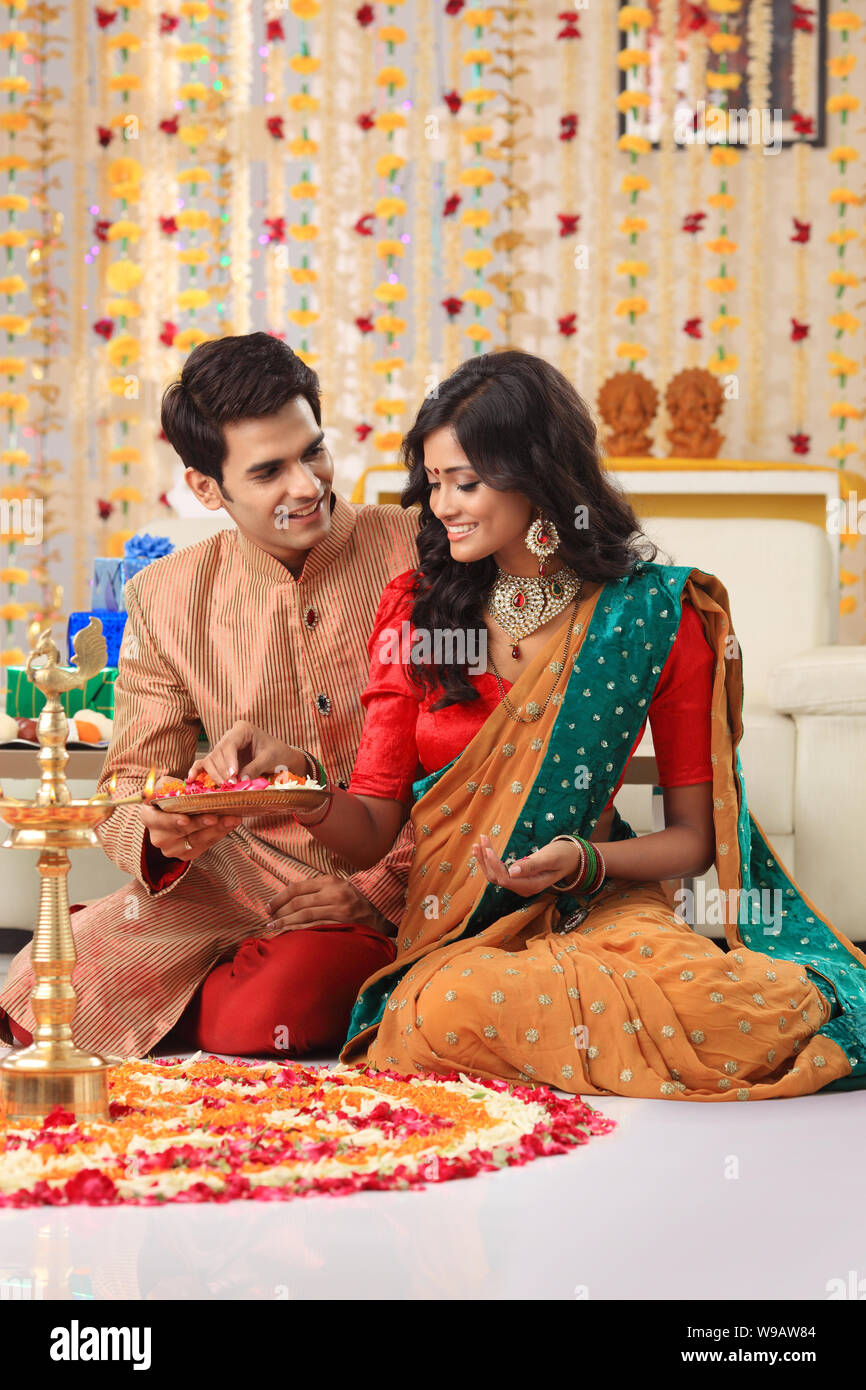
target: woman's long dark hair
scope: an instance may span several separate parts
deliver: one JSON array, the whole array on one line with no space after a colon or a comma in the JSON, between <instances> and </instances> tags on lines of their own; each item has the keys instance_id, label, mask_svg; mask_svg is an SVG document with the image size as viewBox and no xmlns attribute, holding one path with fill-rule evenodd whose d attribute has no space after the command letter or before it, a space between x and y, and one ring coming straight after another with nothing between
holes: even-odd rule
<instances>
[{"instance_id":1,"label":"woman's long dark hair","mask_svg":"<svg viewBox=\"0 0 866 1390\"><path fill-rule=\"evenodd\" d=\"M543 359L521 351L507 350L477 356L465 362L424 401L401 449L410 477L400 499L403 508L420 502L419 569L414 588L412 623L432 634L437 630L479 632L483 625L483 609L498 569L492 555L468 564L453 560L446 531L430 509L430 489L424 469L424 440L431 432L448 425L479 478L494 490L519 492L556 525L560 538L559 557L588 583L611 581L631 572L638 560L653 561L659 549L645 536L625 495L607 477L600 462L596 428L589 409L565 376ZM479 698L468 678L467 666L432 662L407 666L412 680L426 692L442 687L434 710ZM587 524L580 528L578 508L586 508Z\"/></svg>"}]
</instances>

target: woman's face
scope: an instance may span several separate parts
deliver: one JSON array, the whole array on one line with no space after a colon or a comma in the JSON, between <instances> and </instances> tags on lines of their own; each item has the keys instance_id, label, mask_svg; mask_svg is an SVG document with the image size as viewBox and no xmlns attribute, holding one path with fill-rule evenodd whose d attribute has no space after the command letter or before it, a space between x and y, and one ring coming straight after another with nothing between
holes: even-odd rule
<instances>
[{"instance_id":1,"label":"woman's face","mask_svg":"<svg viewBox=\"0 0 866 1390\"><path fill-rule=\"evenodd\" d=\"M493 554L502 568L510 571L532 573L537 563L524 544L524 538L534 514L533 506L524 495L514 491L497 491L482 482L463 452L450 426L443 426L426 436L424 442L425 470L430 489L430 504L433 514L446 530L453 559L465 563L477 561Z\"/></svg>"}]
</instances>

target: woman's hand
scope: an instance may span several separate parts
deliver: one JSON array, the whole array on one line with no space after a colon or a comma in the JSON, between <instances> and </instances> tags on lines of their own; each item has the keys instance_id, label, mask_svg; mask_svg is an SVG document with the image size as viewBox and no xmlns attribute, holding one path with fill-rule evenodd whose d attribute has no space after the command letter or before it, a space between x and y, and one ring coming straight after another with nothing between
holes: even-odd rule
<instances>
[{"instance_id":1,"label":"woman's hand","mask_svg":"<svg viewBox=\"0 0 866 1390\"><path fill-rule=\"evenodd\" d=\"M522 896L528 897L546 891L561 879L569 880L577 873L579 858L578 847L567 842L551 843L519 860L512 861L509 869L496 852L489 837L481 834L478 844L471 846L488 880Z\"/></svg>"},{"instance_id":2,"label":"woman's hand","mask_svg":"<svg viewBox=\"0 0 866 1390\"><path fill-rule=\"evenodd\" d=\"M274 738L248 721L238 721L222 737L204 758L197 759L190 768L188 777L193 778L202 770L219 784L237 775L252 777L266 774L284 768L301 776L305 774L306 765L302 750Z\"/></svg>"}]
</instances>

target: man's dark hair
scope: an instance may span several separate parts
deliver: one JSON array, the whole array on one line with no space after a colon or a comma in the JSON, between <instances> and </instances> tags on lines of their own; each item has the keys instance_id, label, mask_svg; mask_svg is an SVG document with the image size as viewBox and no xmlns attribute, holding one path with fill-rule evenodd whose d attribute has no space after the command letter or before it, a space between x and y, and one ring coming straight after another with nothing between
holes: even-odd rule
<instances>
[{"instance_id":1,"label":"man's dark hair","mask_svg":"<svg viewBox=\"0 0 866 1390\"><path fill-rule=\"evenodd\" d=\"M308 401L317 424L321 425L320 385L317 375L281 339L263 331L245 335L227 336L198 345L187 357L179 379L167 387L161 402L161 427L185 466L214 478L221 487L227 447L222 426L243 420L276 414L290 399L301 395Z\"/></svg>"}]
</instances>

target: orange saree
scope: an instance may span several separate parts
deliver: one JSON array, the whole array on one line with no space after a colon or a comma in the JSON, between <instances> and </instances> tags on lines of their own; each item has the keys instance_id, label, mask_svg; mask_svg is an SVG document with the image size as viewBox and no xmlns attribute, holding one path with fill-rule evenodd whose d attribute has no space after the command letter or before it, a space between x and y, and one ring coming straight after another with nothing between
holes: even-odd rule
<instances>
[{"instance_id":1,"label":"orange saree","mask_svg":"<svg viewBox=\"0 0 866 1390\"><path fill-rule=\"evenodd\" d=\"M742 658L727 652L732 628L727 594L719 580L696 569L644 563L582 604L564 660L561 685L535 723L517 725L500 704L459 757L420 784L411 815L416 847L396 960L364 982L341 1059L405 1071L458 1072L552 1085L571 1092L704 1101L769 1099L806 1094L866 1070L866 959L797 888L748 810L737 746L742 735ZM726 925L727 952L700 936L673 913L660 883L610 880L590 902L588 914L573 931L560 932L576 900L549 890L528 900L488 883L469 846L486 832L503 857L524 855L562 832L591 836L617 778L679 622L684 595L696 608L715 658L711 718L714 822L719 885L735 908ZM558 633L516 681L509 698L520 710L543 698L563 651ZM785 908L768 917L764 894L775 893ZM634 833L617 815L613 837L626 839ZM575 772L589 769L589 789L576 791Z\"/></svg>"}]
</instances>

